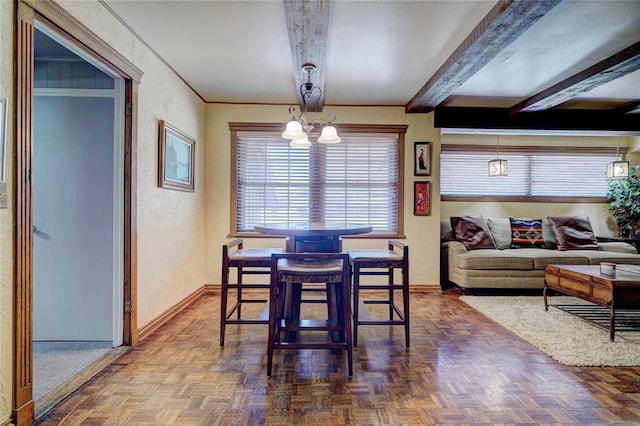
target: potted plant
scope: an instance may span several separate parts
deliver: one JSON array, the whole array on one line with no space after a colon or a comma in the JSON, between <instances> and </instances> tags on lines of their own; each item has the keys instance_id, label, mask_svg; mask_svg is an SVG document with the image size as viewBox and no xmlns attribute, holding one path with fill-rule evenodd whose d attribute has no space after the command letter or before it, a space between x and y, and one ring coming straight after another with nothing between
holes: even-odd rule
<instances>
[{"instance_id":1,"label":"potted plant","mask_svg":"<svg viewBox=\"0 0 640 426\"><path fill-rule=\"evenodd\" d=\"M608 184L607 197L609 201L609 209L612 213L620 232L620 236L627 238L632 236L632 232L640 220L640 176L638 176L638 169L640 169L640 164L634 168L630 166L630 172L628 177L620 178L611 178L607 180Z\"/></svg>"}]
</instances>

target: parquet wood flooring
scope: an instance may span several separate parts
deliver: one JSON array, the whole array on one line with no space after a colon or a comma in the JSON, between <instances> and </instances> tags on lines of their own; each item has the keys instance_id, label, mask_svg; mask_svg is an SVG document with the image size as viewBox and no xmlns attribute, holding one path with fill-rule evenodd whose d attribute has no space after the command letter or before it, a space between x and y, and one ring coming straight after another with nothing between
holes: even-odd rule
<instances>
[{"instance_id":1,"label":"parquet wood flooring","mask_svg":"<svg viewBox=\"0 0 640 426\"><path fill-rule=\"evenodd\" d=\"M345 353L322 350L278 351L275 356L273 378L266 377L266 325L229 326L225 347L220 348L218 339L219 295L207 293L175 319L141 342L39 421L40 425L208 425L228 424L268 425L489 424L640 424L640 368L583 368L562 366L513 334L460 301L456 295L432 293L411 293L411 348L405 348L402 327L375 326L361 327L358 347L354 351L354 377L347 378Z\"/></svg>"}]
</instances>

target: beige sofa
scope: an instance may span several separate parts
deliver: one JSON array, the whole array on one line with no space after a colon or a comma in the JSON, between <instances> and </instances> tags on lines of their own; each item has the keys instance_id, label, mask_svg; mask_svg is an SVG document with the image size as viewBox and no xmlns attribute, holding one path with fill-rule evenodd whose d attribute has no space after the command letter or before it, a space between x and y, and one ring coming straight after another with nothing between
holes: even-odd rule
<instances>
[{"instance_id":1,"label":"beige sofa","mask_svg":"<svg viewBox=\"0 0 640 426\"><path fill-rule=\"evenodd\" d=\"M544 287L544 267L549 264L594 265L605 262L640 265L640 255L632 245L620 242L597 242L598 250L571 250L561 251L557 249L553 233L547 221L543 220L543 233L547 248L509 248L511 243L511 226L509 218L486 218L485 220L495 243L496 249L483 249L469 250L455 238L449 218L441 220L441 283L443 290L458 286L462 289L540 289Z\"/></svg>"}]
</instances>

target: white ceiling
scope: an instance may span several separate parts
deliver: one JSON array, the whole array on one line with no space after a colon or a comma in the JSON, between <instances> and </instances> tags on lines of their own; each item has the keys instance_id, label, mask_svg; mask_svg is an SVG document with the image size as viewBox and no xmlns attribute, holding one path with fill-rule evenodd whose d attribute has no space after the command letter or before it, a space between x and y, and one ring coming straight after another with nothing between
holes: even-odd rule
<instances>
[{"instance_id":1,"label":"white ceiling","mask_svg":"<svg viewBox=\"0 0 640 426\"><path fill-rule=\"evenodd\" d=\"M207 102L267 103L296 104L298 90L282 1L156 0L101 0L108 8L167 63ZM406 105L492 9L496 1L468 0L336 0L331 2L324 85L324 105ZM458 106L509 107L640 41L640 0L564 0L554 7L463 84L453 91L441 105ZM584 93L580 93L561 107L612 108L640 99L640 69Z\"/></svg>"}]
</instances>

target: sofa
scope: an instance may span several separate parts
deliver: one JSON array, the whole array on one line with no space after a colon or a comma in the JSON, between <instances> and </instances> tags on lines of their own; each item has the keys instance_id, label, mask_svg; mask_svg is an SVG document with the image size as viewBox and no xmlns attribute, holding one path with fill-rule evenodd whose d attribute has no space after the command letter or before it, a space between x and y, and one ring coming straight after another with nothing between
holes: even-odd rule
<instances>
[{"instance_id":1,"label":"sofa","mask_svg":"<svg viewBox=\"0 0 640 426\"><path fill-rule=\"evenodd\" d=\"M640 255L632 245L622 242L603 242L598 240L593 233L588 217L579 216L553 217L542 219L516 218L484 218L480 215L454 216L441 220L441 283L443 290L451 288L470 289L540 289L544 287L544 269L547 264L597 265L601 262L640 265Z\"/></svg>"}]
</instances>

